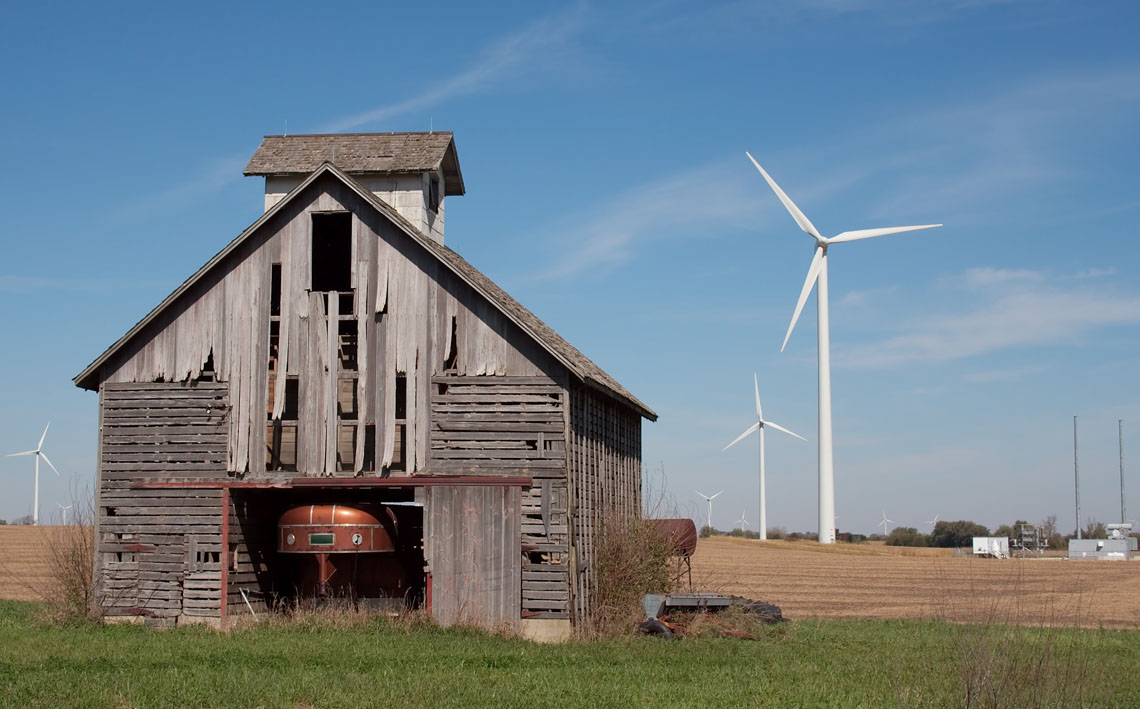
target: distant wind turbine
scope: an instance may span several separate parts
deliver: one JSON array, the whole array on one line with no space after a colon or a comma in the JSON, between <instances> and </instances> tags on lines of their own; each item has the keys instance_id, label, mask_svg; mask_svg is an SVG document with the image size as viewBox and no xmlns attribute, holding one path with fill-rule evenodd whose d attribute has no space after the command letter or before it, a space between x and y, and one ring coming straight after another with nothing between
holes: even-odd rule
<instances>
[{"instance_id":1,"label":"distant wind turbine","mask_svg":"<svg viewBox=\"0 0 1140 709\"><path fill-rule=\"evenodd\" d=\"M757 422L750 427L721 451L725 451L748 436L755 431L759 431L759 498L760 510L759 529L760 539L767 539L765 465L765 428L769 427L806 441L803 437L775 423L764 420L758 389L758 377L754 372L754 387Z\"/></svg>"},{"instance_id":2,"label":"distant wind turbine","mask_svg":"<svg viewBox=\"0 0 1140 709\"><path fill-rule=\"evenodd\" d=\"M746 512L742 510L742 514L741 518L736 521L739 529L743 530L747 529L748 523L745 517Z\"/></svg>"},{"instance_id":3,"label":"distant wind turbine","mask_svg":"<svg viewBox=\"0 0 1140 709\"><path fill-rule=\"evenodd\" d=\"M933 520L926 521L926 523L931 525L933 531L934 526L936 525L939 518L940 514L936 514Z\"/></svg>"},{"instance_id":4,"label":"distant wind turbine","mask_svg":"<svg viewBox=\"0 0 1140 709\"><path fill-rule=\"evenodd\" d=\"M708 506L707 527L712 528L711 520L712 500L719 496L719 495L723 493L723 490L711 496L705 495L697 490L697 494L706 500Z\"/></svg>"},{"instance_id":5,"label":"distant wind turbine","mask_svg":"<svg viewBox=\"0 0 1140 709\"><path fill-rule=\"evenodd\" d=\"M67 520L68 512L74 505L69 505L65 506L57 502L57 506L61 508L62 523L65 527L67 524Z\"/></svg>"},{"instance_id":6,"label":"distant wind turbine","mask_svg":"<svg viewBox=\"0 0 1140 709\"><path fill-rule=\"evenodd\" d=\"M42 450L43 445L50 422L49 421L40 439L36 449L17 453L9 454L8 457L34 455L35 459L34 495L33 512L33 525L38 525L39 476L39 463L41 458L59 477L61 475Z\"/></svg>"},{"instance_id":7,"label":"distant wind turbine","mask_svg":"<svg viewBox=\"0 0 1140 709\"><path fill-rule=\"evenodd\" d=\"M882 513L882 521L878 524L883 527L883 533L885 537L887 534L887 528L888 524L894 524L894 521L887 518L884 510Z\"/></svg>"},{"instance_id":8,"label":"distant wind turbine","mask_svg":"<svg viewBox=\"0 0 1140 709\"><path fill-rule=\"evenodd\" d=\"M813 286L817 286L818 400L819 437L818 444L819 488L818 535L820 543L835 543L834 519L834 478L831 403L827 249L833 244L941 226L937 224L846 231L832 237L824 237L751 155L746 153L801 229L815 239L815 248L812 260L781 349L785 347Z\"/></svg>"}]
</instances>

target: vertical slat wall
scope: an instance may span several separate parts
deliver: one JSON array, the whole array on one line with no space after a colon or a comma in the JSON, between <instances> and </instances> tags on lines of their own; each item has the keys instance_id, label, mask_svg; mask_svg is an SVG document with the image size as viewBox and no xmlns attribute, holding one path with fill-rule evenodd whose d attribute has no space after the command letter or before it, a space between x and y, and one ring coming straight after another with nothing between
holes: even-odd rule
<instances>
[{"instance_id":1,"label":"vertical slat wall","mask_svg":"<svg viewBox=\"0 0 1140 709\"><path fill-rule=\"evenodd\" d=\"M339 180L329 175L312 184L182 295L103 367L99 377L106 382L181 381L198 377L211 356L218 380L228 382L232 409L227 467L231 472L281 477L291 474L265 472L271 282L273 264L281 264L278 363L274 389L283 392L287 376L299 378L297 473L352 476L360 470L366 432L373 431L377 467L391 463L395 434L395 374L404 373L407 383L408 472L425 470L428 458L431 377L444 372L450 355L456 353L450 368L460 375L548 376L563 369L497 307L439 261L444 258L459 272L478 274L452 252L434 245L429 252ZM310 291L312 213L347 210L353 214L351 280L354 291L353 309L359 338L359 403L357 469L338 471L326 444L330 427L329 387L335 373L330 367L329 313L322 294Z\"/></svg>"},{"instance_id":2,"label":"vertical slat wall","mask_svg":"<svg viewBox=\"0 0 1140 709\"><path fill-rule=\"evenodd\" d=\"M589 616L597 585L595 562L597 539L607 518L614 516L621 518L640 514L641 498L641 416L630 408L583 385L573 384L570 391L570 432L568 444L568 461L571 502L571 542L574 548L575 573L573 578L574 618L583 619Z\"/></svg>"},{"instance_id":3,"label":"vertical slat wall","mask_svg":"<svg viewBox=\"0 0 1140 709\"><path fill-rule=\"evenodd\" d=\"M217 617L220 609L220 545L221 491L200 489L131 489L132 482L225 479L227 388L211 381L188 385L157 383L103 385L101 400L100 468L96 530L98 564L97 593L106 615L143 615L153 622L170 623L179 615Z\"/></svg>"},{"instance_id":4,"label":"vertical slat wall","mask_svg":"<svg viewBox=\"0 0 1140 709\"><path fill-rule=\"evenodd\" d=\"M520 524L520 489L514 486L484 486L480 487L430 487L425 489L424 529L425 559L432 575L432 617L442 625L468 623L489 628L517 629L520 617L521 571Z\"/></svg>"}]
</instances>

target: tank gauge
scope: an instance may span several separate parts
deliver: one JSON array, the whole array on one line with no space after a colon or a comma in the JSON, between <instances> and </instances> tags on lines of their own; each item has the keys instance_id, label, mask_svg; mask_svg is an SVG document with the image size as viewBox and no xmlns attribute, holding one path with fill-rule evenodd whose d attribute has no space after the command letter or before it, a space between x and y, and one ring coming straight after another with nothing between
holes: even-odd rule
<instances>
[{"instance_id":1,"label":"tank gauge","mask_svg":"<svg viewBox=\"0 0 1140 709\"><path fill-rule=\"evenodd\" d=\"M289 546L293 544L295 540L295 536L291 533L289 534L288 534L286 538L286 542Z\"/></svg>"},{"instance_id":2,"label":"tank gauge","mask_svg":"<svg viewBox=\"0 0 1140 709\"><path fill-rule=\"evenodd\" d=\"M355 546L359 546L362 542L363 538L361 533L356 533L352 535L352 542Z\"/></svg>"}]
</instances>

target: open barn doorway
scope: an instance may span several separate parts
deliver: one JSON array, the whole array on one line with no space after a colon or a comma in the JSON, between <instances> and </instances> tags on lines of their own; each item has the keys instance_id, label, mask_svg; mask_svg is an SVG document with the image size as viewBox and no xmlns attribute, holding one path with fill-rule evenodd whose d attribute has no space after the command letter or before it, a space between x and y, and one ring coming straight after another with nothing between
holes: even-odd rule
<instances>
[{"instance_id":1,"label":"open barn doorway","mask_svg":"<svg viewBox=\"0 0 1140 709\"><path fill-rule=\"evenodd\" d=\"M423 506L415 502L413 488L359 489L307 487L300 489L232 489L232 514L228 523L227 592L229 614L330 606L395 613L423 606L426 590L423 535Z\"/></svg>"}]
</instances>

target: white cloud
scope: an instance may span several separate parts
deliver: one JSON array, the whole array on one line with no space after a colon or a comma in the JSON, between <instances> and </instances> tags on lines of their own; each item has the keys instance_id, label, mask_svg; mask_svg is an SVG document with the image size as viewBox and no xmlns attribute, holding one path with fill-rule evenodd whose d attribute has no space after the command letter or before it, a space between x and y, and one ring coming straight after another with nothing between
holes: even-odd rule
<instances>
[{"instance_id":1,"label":"white cloud","mask_svg":"<svg viewBox=\"0 0 1140 709\"><path fill-rule=\"evenodd\" d=\"M728 227L739 228L755 224L761 212L761 202L756 195L757 186L744 180L727 178L733 172L732 163L721 161L673 175L626 191L600 207L581 211L591 215L587 222L569 224L555 230L551 241L559 253L554 264L536 278L567 277L595 267L611 267L629 261L648 241L684 234L697 238L711 238Z\"/></svg>"},{"instance_id":2,"label":"white cloud","mask_svg":"<svg viewBox=\"0 0 1140 709\"><path fill-rule=\"evenodd\" d=\"M160 192L145 196L125 204L114 210L110 215L111 219L128 221L143 219L190 204L230 183L240 179L247 159L239 155L211 160L208 165L193 177L178 183Z\"/></svg>"},{"instance_id":3,"label":"white cloud","mask_svg":"<svg viewBox=\"0 0 1140 709\"><path fill-rule=\"evenodd\" d=\"M1045 365L1027 365L1029 366L1001 369L997 369L973 372L963 375L962 379L967 382L974 383L990 383L1018 381L1030 376L1041 374L1049 370Z\"/></svg>"},{"instance_id":4,"label":"white cloud","mask_svg":"<svg viewBox=\"0 0 1140 709\"><path fill-rule=\"evenodd\" d=\"M957 314L934 314L912 321L907 334L897 335L877 342L846 347L835 359L845 366L867 368L887 367L910 362L932 362L958 359L1016 347L1049 343L1079 344L1085 335L1098 328L1140 322L1140 295L1085 288L1065 289L1050 283L1047 274L996 269L972 269L962 276L964 291L960 301L982 300L968 312Z\"/></svg>"},{"instance_id":5,"label":"white cloud","mask_svg":"<svg viewBox=\"0 0 1140 709\"><path fill-rule=\"evenodd\" d=\"M580 31L585 23L585 7L578 5L558 15L540 19L489 45L469 67L459 73L445 79L424 92L395 103L386 104L367 111L333 121L321 128L319 132L342 132L440 104L459 97L468 96L496 89L525 75L564 66L570 39Z\"/></svg>"}]
</instances>

